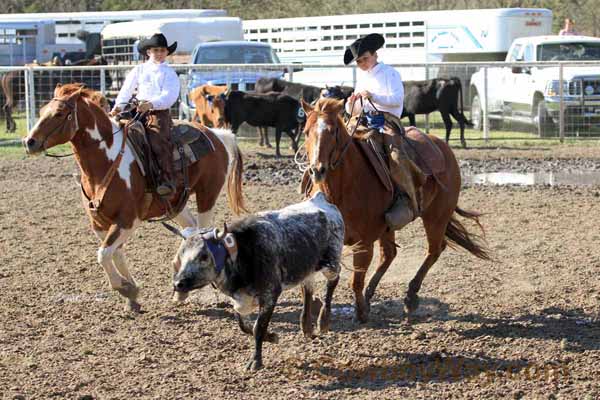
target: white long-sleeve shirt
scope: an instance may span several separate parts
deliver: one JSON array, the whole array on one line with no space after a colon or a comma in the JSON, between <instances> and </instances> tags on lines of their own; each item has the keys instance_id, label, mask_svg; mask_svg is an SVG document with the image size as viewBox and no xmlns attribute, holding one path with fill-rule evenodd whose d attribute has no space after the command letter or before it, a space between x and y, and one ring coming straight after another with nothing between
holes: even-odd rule
<instances>
[{"instance_id":1,"label":"white long-sleeve shirt","mask_svg":"<svg viewBox=\"0 0 600 400\"><path fill-rule=\"evenodd\" d=\"M402 114L404 94L404 89L400 73L392 67L380 62L374 66L371 70L365 71L359 69L357 72L357 81L354 93L358 94L365 89L370 92L372 96L371 100L379 111L386 111L400 118ZM374 111L369 101L363 99L363 108L367 111ZM349 100L346 104L346 111L350 113L352 104ZM361 101L357 98L355 108Z\"/></svg>"},{"instance_id":2,"label":"white long-sleeve shirt","mask_svg":"<svg viewBox=\"0 0 600 400\"><path fill-rule=\"evenodd\" d=\"M130 99L137 88L137 99L151 102L154 110L167 110L176 102L180 92L180 82L178 77L174 70L165 62L157 64L149 60L148 61L135 67L129 72L117 97L115 103L115 107L122 108Z\"/></svg>"}]
</instances>

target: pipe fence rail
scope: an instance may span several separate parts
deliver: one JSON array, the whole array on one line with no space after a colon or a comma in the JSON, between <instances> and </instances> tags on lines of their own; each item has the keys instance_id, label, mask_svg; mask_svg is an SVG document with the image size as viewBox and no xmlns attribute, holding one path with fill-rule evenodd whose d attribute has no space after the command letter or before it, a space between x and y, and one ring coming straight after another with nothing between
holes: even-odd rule
<instances>
[{"instance_id":1,"label":"pipe fence rail","mask_svg":"<svg viewBox=\"0 0 600 400\"><path fill-rule=\"evenodd\" d=\"M399 70L404 81L457 77L461 81L463 105L466 117L474 124L466 130L469 140L555 139L562 141L566 139L600 139L600 61L562 62L535 63L471 62L400 64L392 65ZM101 91L109 98L115 98L127 73L134 65L110 65L106 66L24 67L0 67L2 89L1 102L6 120L11 114L21 132L31 129L37 119L40 108L50 100L57 84L80 82L93 89ZM182 89L180 99L171 111L175 118L190 118L190 104L188 93L191 89L205 83L228 86L237 90L252 91L258 77L273 77L321 87L337 85L354 86L357 74L356 66L308 64L288 64L202 65L174 64L173 67L179 75ZM445 126L438 112L417 118L417 127L442 135ZM458 131L458 124L454 121L453 130ZM459 138L454 132L451 139Z\"/></svg>"}]
</instances>

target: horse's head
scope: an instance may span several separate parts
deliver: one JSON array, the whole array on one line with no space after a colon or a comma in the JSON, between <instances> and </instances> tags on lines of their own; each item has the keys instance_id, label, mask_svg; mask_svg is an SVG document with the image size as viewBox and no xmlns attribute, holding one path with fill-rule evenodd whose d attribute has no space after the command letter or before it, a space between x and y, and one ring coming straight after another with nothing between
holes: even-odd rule
<instances>
[{"instance_id":1,"label":"horse's head","mask_svg":"<svg viewBox=\"0 0 600 400\"><path fill-rule=\"evenodd\" d=\"M344 144L349 140L344 124L340 116L340 112L343 106L343 100L339 100L328 98L322 98L313 107L302 100L302 106L307 116L304 132L306 136L305 144L309 162L309 172L312 180L316 183L324 181L328 172L336 167L340 160Z\"/></svg>"},{"instance_id":2,"label":"horse's head","mask_svg":"<svg viewBox=\"0 0 600 400\"><path fill-rule=\"evenodd\" d=\"M54 98L48 103L40 109L40 117L36 124L29 133L23 140L23 144L28 154L38 154L57 145L71 141L79 129L79 123L77 113L78 101L84 88L80 85L64 85L58 84L54 92Z\"/></svg>"}]
</instances>

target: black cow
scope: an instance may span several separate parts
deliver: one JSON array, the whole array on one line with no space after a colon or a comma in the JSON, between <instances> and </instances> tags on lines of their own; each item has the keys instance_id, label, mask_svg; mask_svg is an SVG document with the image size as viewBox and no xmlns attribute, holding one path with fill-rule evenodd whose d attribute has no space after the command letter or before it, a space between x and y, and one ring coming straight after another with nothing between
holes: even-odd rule
<instances>
[{"instance_id":1,"label":"black cow","mask_svg":"<svg viewBox=\"0 0 600 400\"><path fill-rule=\"evenodd\" d=\"M320 311L318 325L321 332L328 330L333 294L339 279L341 253L344 239L344 224L342 216L336 206L328 203L323 192L317 192L311 199L279 210L263 212L235 222L221 234L213 230L201 230L190 228L180 232L171 226L166 227L185 238L173 262L176 272L173 281L175 291L186 293L211 284L232 300L239 326L244 333L255 336L255 351L246 368L254 370L262 367L262 341L277 342L276 335L268 331L268 325L282 290L302 284L303 294L303 308L301 316L301 327L305 336L313 338L313 327L311 319L311 310L313 299L313 277L320 271L328 280L323 304ZM253 312L258 307L258 316L253 328L242 318Z\"/></svg>"},{"instance_id":2,"label":"black cow","mask_svg":"<svg viewBox=\"0 0 600 400\"><path fill-rule=\"evenodd\" d=\"M226 123L231 125L232 132L236 134L240 125L245 122L252 126L258 127L267 126L274 127L276 131L276 153L277 157L281 157L280 148L280 141L282 132L286 132L292 141L292 145L295 152L297 148L296 136L299 131L299 110L302 110L299 101L288 95L276 92L264 93L248 93L240 91L230 91L225 98L224 114Z\"/></svg>"},{"instance_id":3,"label":"black cow","mask_svg":"<svg viewBox=\"0 0 600 400\"><path fill-rule=\"evenodd\" d=\"M262 77L256 83L255 88L255 92L258 93L279 92L290 96L299 101L303 99L311 104L319 98L322 89L318 87L299 83L291 82L276 78L266 78ZM264 142L267 147L270 147L268 136L268 127L259 127L260 143Z\"/></svg>"},{"instance_id":4,"label":"black cow","mask_svg":"<svg viewBox=\"0 0 600 400\"><path fill-rule=\"evenodd\" d=\"M261 78L256 82L255 89L256 93L280 92L288 95L298 100L302 99L308 103L312 103L320 97L322 88L314 86L291 82L276 78Z\"/></svg>"},{"instance_id":5,"label":"black cow","mask_svg":"<svg viewBox=\"0 0 600 400\"><path fill-rule=\"evenodd\" d=\"M464 114L462 87L460 79L456 77L447 79L441 78L423 81L404 81L404 98L402 118L408 116L410 120L410 124L415 126L415 114L428 114L436 110L440 111L446 130L446 142L449 141L452 125L450 114L454 117L459 124L461 131L460 138L462 146L466 147L464 136L465 125L472 126L471 121L466 118Z\"/></svg>"}]
</instances>

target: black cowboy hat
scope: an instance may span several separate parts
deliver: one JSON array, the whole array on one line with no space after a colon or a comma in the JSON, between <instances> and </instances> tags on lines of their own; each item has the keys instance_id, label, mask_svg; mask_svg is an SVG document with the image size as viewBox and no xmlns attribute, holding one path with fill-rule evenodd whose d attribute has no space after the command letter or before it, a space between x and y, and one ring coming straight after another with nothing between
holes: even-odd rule
<instances>
[{"instance_id":1,"label":"black cowboy hat","mask_svg":"<svg viewBox=\"0 0 600 400\"><path fill-rule=\"evenodd\" d=\"M169 46L165 37L162 33L157 33L148 39L144 39L140 40L138 46L138 50L141 54L145 56L148 49L154 47L162 47L167 48L169 56L175 51L177 47L177 42L173 43Z\"/></svg>"},{"instance_id":2,"label":"black cowboy hat","mask_svg":"<svg viewBox=\"0 0 600 400\"><path fill-rule=\"evenodd\" d=\"M385 40L383 36L377 33L373 33L366 36L362 38L357 39L349 46L347 48L344 55L344 64L347 65L354 61L367 51L374 52L383 46Z\"/></svg>"}]
</instances>

